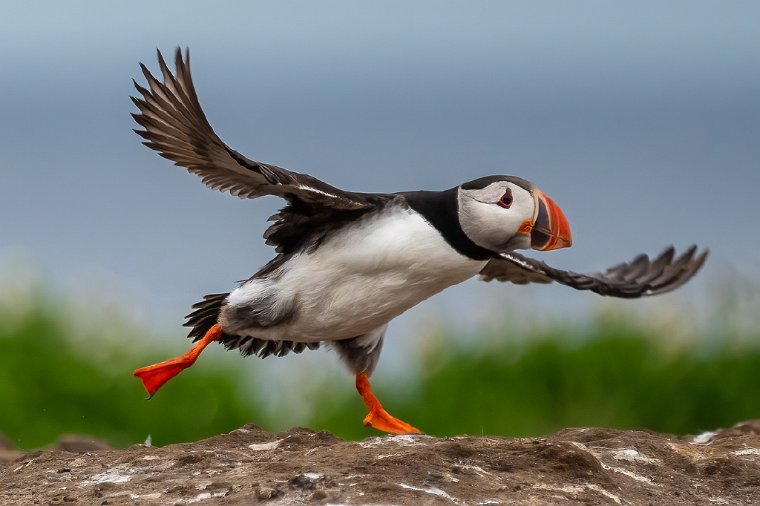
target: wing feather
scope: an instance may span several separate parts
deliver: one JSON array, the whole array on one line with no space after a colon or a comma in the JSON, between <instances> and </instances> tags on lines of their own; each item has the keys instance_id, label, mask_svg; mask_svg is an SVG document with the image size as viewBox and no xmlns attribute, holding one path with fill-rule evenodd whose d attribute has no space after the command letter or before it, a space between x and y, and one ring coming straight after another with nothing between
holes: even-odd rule
<instances>
[{"instance_id":1,"label":"wing feather","mask_svg":"<svg viewBox=\"0 0 760 506\"><path fill-rule=\"evenodd\" d=\"M674 247L670 246L652 260L647 254L638 255L633 260L616 265L600 273L590 274L582 274L554 268L543 262L512 252L502 254L490 260L480 273L481 279L487 281L496 280L520 284L557 282L579 290L589 290L602 295L624 298L636 298L669 292L681 286L694 276L704 264L709 253L706 249L698 253L697 245L693 245L676 258Z\"/></svg>"},{"instance_id":2,"label":"wing feather","mask_svg":"<svg viewBox=\"0 0 760 506\"><path fill-rule=\"evenodd\" d=\"M177 48L175 58L176 71L172 73L159 50L157 55L162 82L153 75L144 64L139 64L148 88L133 82L141 97L130 97L140 112L131 114L143 129L134 131L144 139L143 143L163 157L199 176L204 184L215 190L224 191L241 198L254 198L264 195L276 195L291 201L298 200L312 206L340 211L366 210L372 208L382 196L340 190L311 176L294 172L272 165L251 160L226 145L213 130L200 105L190 72L189 51L184 54Z\"/></svg>"}]
</instances>

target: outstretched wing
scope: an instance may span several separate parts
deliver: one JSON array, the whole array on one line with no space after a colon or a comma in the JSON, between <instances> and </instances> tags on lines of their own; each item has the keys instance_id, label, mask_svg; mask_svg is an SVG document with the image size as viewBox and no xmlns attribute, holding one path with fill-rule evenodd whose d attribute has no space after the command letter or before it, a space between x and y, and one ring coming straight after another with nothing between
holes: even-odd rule
<instances>
[{"instance_id":1,"label":"outstretched wing","mask_svg":"<svg viewBox=\"0 0 760 506\"><path fill-rule=\"evenodd\" d=\"M264 195L276 195L292 201L297 200L309 206L353 211L370 208L377 199L376 195L343 191L308 175L289 171L280 167L251 160L229 147L219 138L210 125L199 103L190 73L189 50L183 60L181 50L176 48L176 73L172 74L159 50L157 55L164 82L159 82L144 65L140 65L148 85L147 89L134 82L142 98L131 97L140 112L133 115L135 121L145 129L134 131L144 139L144 144L176 164L201 177L203 183L213 189L224 191L241 198L254 198Z\"/></svg>"},{"instance_id":2,"label":"outstretched wing","mask_svg":"<svg viewBox=\"0 0 760 506\"><path fill-rule=\"evenodd\" d=\"M545 263L513 252L501 254L489 261L480 273L481 279L488 281L493 280L513 282L517 284L557 282L579 290L589 290L602 295L624 298L635 298L654 295L668 292L684 284L696 274L703 265L710 251L705 250L697 254L697 248L695 244L678 257L671 245L653 260L643 253L630 261L619 264L601 273L587 275L553 268Z\"/></svg>"}]
</instances>

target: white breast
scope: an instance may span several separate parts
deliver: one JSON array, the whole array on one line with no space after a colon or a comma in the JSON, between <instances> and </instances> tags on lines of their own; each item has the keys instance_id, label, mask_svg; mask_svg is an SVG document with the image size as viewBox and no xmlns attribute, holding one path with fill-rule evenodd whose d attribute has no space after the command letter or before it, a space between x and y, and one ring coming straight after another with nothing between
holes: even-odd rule
<instances>
[{"instance_id":1,"label":"white breast","mask_svg":"<svg viewBox=\"0 0 760 506\"><path fill-rule=\"evenodd\" d=\"M251 330L251 335L262 338L307 341L342 339L361 335L387 322L423 300L451 285L459 283L478 273L487 262L469 259L451 248L436 229L415 212L400 207L391 212L378 214L360 221L333 235L314 251L293 256L281 269L281 276L273 281L253 280L234 291L229 298L230 304L242 303L254 296L264 288L277 290L279 300L296 299L297 317L284 324L263 330Z\"/></svg>"}]
</instances>

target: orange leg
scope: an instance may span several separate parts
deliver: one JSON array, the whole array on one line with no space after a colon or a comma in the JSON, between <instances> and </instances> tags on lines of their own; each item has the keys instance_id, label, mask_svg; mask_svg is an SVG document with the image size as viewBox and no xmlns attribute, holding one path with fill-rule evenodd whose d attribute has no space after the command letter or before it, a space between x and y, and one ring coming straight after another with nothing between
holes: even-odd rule
<instances>
[{"instance_id":1,"label":"orange leg","mask_svg":"<svg viewBox=\"0 0 760 506\"><path fill-rule=\"evenodd\" d=\"M421 434L422 432L418 429L392 416L384 410L381 404L372 392L368 377L365 373L356 374L356 387L369 410L369 414L365 417L363 422L365 426L370 426L381 431L396 434Z\"/></svg>"},{"instance_id":2,"label":"orange leg","mask_svg":"<svg viewBox=\"0 0 760 506\"><path fill-rule=\"evenodd\" d=\"M201 351L211 342L219 339L222 334L222 329L220 325L216 324L209 329L201 340L191 348L188 352L181 356L135 370L134 375L142 380L144 387L151 398L162 385L185 369L193 365Z\"/></svg>"}]
</instances>

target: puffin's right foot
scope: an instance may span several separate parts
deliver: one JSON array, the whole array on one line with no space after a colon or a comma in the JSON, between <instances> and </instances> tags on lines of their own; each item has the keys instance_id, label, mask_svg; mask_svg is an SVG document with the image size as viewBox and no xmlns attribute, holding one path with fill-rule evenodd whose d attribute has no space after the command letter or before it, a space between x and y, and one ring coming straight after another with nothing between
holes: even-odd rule
<instances>
[{"instance_id":1,"label":"puffin's right foot","mask_svg":"<svg viewBox=\"0 0 760 506\"><path fill-rule=\"evenodd\" d=\"M396 418L391 415L384 409L379 401L372 392L368 377L365 373L361 373L356 376L356 387L363 399L369 410L369 414L365 417L363 422L365 426L370 426L381 431L394 434L423 434L420 430L403 421Z\"/></svg>"}]
</instances>

